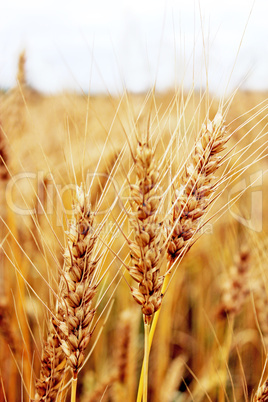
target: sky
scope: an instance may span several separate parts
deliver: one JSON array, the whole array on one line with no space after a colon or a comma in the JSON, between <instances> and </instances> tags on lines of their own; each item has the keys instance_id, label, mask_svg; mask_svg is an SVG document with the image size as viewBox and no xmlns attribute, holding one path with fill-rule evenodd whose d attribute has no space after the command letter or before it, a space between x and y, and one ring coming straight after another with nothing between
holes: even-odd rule
<instances>
[{"instance_id":1,"label":"sky","mask_svg":"<svg viewBox=\"0 0 268 402\"><path fill-rule=\"evenodd\" d=\"M268 0L262 0L240 0L97 0L38 0L11 0L0 2L0 88L7 88L15 85L18 54L25 49L27 60L26 68L29 85L48 94L66 90L118 94L125 89L135 92L143 92L155 85L158 90L167 90L181 85L188 89L194 83L195 87L205 87L207 80L211 92L222 93L227 89L231 91L239 85L244 89L261 90L268 90Z\"/></svg>"}]
</instances>

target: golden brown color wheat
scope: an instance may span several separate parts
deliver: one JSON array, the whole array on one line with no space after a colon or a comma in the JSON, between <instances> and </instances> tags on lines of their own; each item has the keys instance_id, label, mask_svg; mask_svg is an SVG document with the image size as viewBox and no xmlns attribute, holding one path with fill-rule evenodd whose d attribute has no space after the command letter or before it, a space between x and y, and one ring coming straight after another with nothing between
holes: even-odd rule
<instances>
[{"instance_id":1,"label":"golden brown color wheat","mask_svg":"<svg viewBox=\"0 0 268 402\"><path fill-rule=\"evenodd\" d=\"M131 214L131 223L134 234L134 241L129 243L131 260L131 265L128 269L131 276L139 285L138 289L132 287L132 294L134 298L142 307L142 313L144 314L146 323L150 323L153 315L160 307L162 299L161 290L163 282L163 276L160 275L160 263L162 229L158 217L159 196L157 187L158 183L158 174L153 152L148 142L140 142L137 149L137 153L135 161L135 171L137 178L137 184L131 184L130 187L131 192L130 201L132 209Z\"/></svg>"},{"instance_id":2,"label":"golden brown color wheat","mask_svg":"<svg viewBox=\"0 0 268 402\"><path fill-rule=\"evenodd\" d=\"M60 341L52 323L51 322L48 329L49 331L47 339L43 344L41 363L40 377L41 378L37 379L35 386L36 388L35 401L46 401L51 402L56 400L60 392L63 379L66 368L66 359L64 354L62 350Z\"/></svg>"},{"instance_id":3,"label":"golden brown color wheat","mask_svg":"<svg viewBox=\"0 0 268 402\"><path fill-rule=\"evenodd\" d=\"M98 260L94 253L94 247L96 239L96 234L94 231L93 222L94 216L92 212L89 197L81 187L77 187L77 201L74 206L74 216L67 234L68 238L68 243L65 251L64 258L65 262L60 281L60 289L57 307L57 319L53 321L54 325L60 340L62 349L72 370L76 374L84 361L85 355L85 350L90 340L92 334L90 325L95 314L95 309L92 304L92 300L96 293L97 285L96 272L96 268Z\"/></svg>"},{"instance_id":4,"label":"golden brown color wheat","mask_svg":"<svg viewBox=\"0 0 268 402\"><path fill-rule=\"evenodd\" d=\"M197 142L191 154L190 161L186 163L184 171L179 179L179 186L175 185L175 195L173 203L172 218L170 221L170 230L168 246L168 258L171 262L175 261L178 257L185 254L191 246L200 224L200 220L205 213L214 190L215 185L213 181L215 172L220 165L222 158L219 153L225 149L224 145L228 140L224 123L223 117L219 112L215 117L213 121L208 120L207 123L202 126L202 130Z\"/></svg>"}]
</instances>

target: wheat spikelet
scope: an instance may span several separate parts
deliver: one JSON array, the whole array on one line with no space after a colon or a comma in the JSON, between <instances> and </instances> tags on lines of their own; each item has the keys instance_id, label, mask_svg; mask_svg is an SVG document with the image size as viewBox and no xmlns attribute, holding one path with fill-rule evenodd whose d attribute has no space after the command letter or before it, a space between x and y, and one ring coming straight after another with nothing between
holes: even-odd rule
<instances>
[{"instance_id":1,"label":"wheat spikelet","mask_svg":"<svg viewBox=\"0 0 268 402\"><path fill-rule=\"evenodd\" d=\"M268 380L266 380L264 384L258 388L258 389L254 397L253 401L256 402L267 402L268 400Z\"/></svg>"},{"instance_id":2,"label":"wheat spikelet","mask_svg":"<svg viewBox=\"0 0 268 402\"><path fill-rule=\"evenodd\" d=\"M37 401L47 401L51 402L56 400L62 383L64 373L66 369L66 359L61 347L61 345L53 325L50 323L49 333L46 341L44 342L42 352L41 363L40 378L36 382L35 386L36 390L35 399Z\"/></svg>"},{"instance_id":3,"label":"wheat spikelet","mask_svg":"<svg viewBox=\"0 0 268 402\"><path fill-rule=\"evenodd\" d=\"M213 183L214 174L222 161L222 157L218 155L221 151L225 149L225 144L228 140L222 114L218 113L215 117L213 121L208 120L202 127L201 133L191 155L190 162L185 165L185 170L180 178L180 185L175 191L175 196L173 202L172 216L169 223L169 238L167 254L170 262L172 263L180 256L185 254L189 249L192 244L195 235L199 227L200 220L205 213L211 196L214 190Z\"/></svg>"},{"instance_id":4,"label":"wheat spikelet","mask_svg":"<svg viewBox=\"0 0 268 402\"><path fill-rule=\"evenodd\" d=\"M134 233L134 241L129 244L131 260L131 265L128 269L131 276L139 285L138 289L132 287L132 294L137 303L141 304L146 323L150 323L153 315L160 307L162 300L161 289L163 282L163 278L160 274L160 268L159 264L161 249L160 251L161 244L162 228L158 220L158 215L157 210L159 203L159 196L157 187L158 181L158 173L152 149L147 142L139 142L135 162L135 171L138 183L130 185L131 194L130 199L132 211L132 216L130 220Z\"/></svg>"},{"instance_id":5,"label":"wheat spikelet","mask_svg":"<svg viewBox=\"0 0 268 402\"><path fill-rule=\"evenodd\" d=\"M84 193L82 187L77 187L77 202L74 207L74 218L67 233L68 241L64 256L65 262L60 283L60 289L57 310L57 320L53 321L56 330L60 339L62 349L66 356L69 364L75 376L83 363L85 350L90 340L92 334L90 327L91 322L95 314L95 310L92 306L92 300L96 292L97 285L94 279L97 263L97 259L93 257L93 248L95 244L96 238L93 227L93 222L94 216L91 211L91 206L89 200L89 196Z\"/></svg>"},{"instance_id":6,"label":"wheat spikelet","mask_svg":"<svg viewBox=\"0 0 268 402\"><path fill-rule=\"evenodd\" d=\"M232 269L230 273L230 277L224 286L224 290L222 296L222 304L220 308L218 313L219 317L224 317L232 315L235 315L239 313L249 293L249 273L250 263L249 265L250 257L250 253L248 248L244 247L240 252L237 263Z\"/></svg>"}]
</instances>

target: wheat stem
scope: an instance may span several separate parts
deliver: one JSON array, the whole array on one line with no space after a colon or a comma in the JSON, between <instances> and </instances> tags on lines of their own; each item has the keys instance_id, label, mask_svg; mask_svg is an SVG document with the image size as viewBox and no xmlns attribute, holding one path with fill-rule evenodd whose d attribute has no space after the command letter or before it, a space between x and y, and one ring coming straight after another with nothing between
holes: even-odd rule
<instances>
[{"instance_id":1,"label":"wheat stem","mask_svg":"<svg viewBox=\"0 0 268 402\"><path fill-rule=\"evenodd\" d=\"M146 318L144 315L144 351L143 370L143 402L147 402L148 386L148 372L149 362L150 346L149 342L150 330L150 325L146 322Z\"/></svg>"},{"instance_id":2,"label":"wheat stem","mask_svg":"<svg viewBox=\"0 0 268 402\"><path fill-rule=\"evenodd\" d=\"M71 402L76 402L76 398L77 382L77 373L75 373L77 372L73 373L72 383L71 396Z\"/></svg>"},{"instance_id":3,"label":"wheat stem","mask_svg":"<svg viewBox=\"0 0 268 402\"><path fill-rule=\"evenodd\" d=\"M151 348L151 347L156 328L160 313L161 309L161 305L158 311L155 313L153 318L150 330L149 339L149 353ZM137 398L137 402L141 402L142 400L143 391L144 371L144 361L142 367L142 368L140 376L138 392ZM161 291L163 295L165 291L169 282L170 277L171 273L168 273L165 277ZM171 264L170 262L169 262L168 269L167 268L168 272Z\"/></svg>"}]
</instances>

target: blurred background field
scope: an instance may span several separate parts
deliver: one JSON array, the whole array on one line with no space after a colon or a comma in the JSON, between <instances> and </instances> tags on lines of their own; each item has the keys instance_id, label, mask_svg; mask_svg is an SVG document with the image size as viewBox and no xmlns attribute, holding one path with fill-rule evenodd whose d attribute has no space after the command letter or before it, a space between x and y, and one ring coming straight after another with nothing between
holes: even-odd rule
<instances>
[{"instance_id":1,"label":"blurred background field","mask_svg":"<svg viewBox=\"0 0 268 402\"><path fill-rule=\"evenodd\" d=\"M1 344L0 348L1 400L16 401L22 400L23 379L28 390L33 396L32 384L39 373L42 339L46 332L47 311L44 305L53 305L53 299L46 280L55 290L58 271L63 262L64 231L66 220L61 201L70 212L73 189L89 173L90 182L95 172L91 195L95 207L110 174L116 183L117 190L110 186L101 205L99 217L113 205L103 236L121 258L126 258L128 253L124 240L115 224L115 216L120 216L122 206L116 198L116 192L123 186L132 164L128 140L133 147L135 130L146 132L149 121L153 144L157 144L156 153L160 161L171 138L177 133L170 151L173 161L172 169L181 166L187 157L202 122L206 116L208 98L210 105L209 118L213 118L218 108L218 100L206 97L202 92L194 92L187 97L180 92L137 94L126 93L121 97L80 95L72 93L46 96L29 87L23 78L19 78L18 85L0 96L1 144L1 242ZM267 159L266 154L267 96L265 92L237 92L226 118L229 133L234 132L227 149L234 148L227 164L228 171L242 161L241 170L236 173L209 213L212 218L203 229L203 234L183 260L178 265L164 301L150 359L149 401L220 401L221 389L226 389L225 400L250 400L261 380L268 346L267 309L268 304L266 288L267 276ZM111 283L97 312L98 324L90 346L100 336L79 379L78 401L134 401L142 358L143 345L141 316L122 277L124 270L121 263L113 254L106 251L103 270L111 264L100 293ZM226 316L222 306L232 302L232 292L239 289L234 298L237 309ZM246 267L239 280L235 276L235 267L246 254ZM168 162L164 167L166 176L170 168ZM241 158L240 149L246 149ZM113 301L105 305L111 296Z\"/></svg>"}]
</instances>

